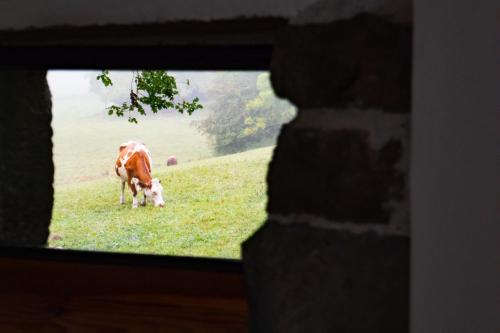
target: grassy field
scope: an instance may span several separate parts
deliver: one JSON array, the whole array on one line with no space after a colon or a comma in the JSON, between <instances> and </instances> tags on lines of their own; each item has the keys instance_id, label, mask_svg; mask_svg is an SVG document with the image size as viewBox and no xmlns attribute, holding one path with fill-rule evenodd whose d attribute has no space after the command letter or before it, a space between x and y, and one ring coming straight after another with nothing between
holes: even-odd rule
<instances>
[{"instance_id":1,"label":"grassy field","mask_svg":"<svg viewBox=\"0 0 500 333\"><path fill-rule=\"evenodd\" d=\"M131 193L126 192L126 205L119 205L120 184L118 179L109 177L99 180L56 186L55 203L50 231L63 239L50 241L49 246L75 249L149 253L175 255L240 258L240 243L250 236L261 224L265 219L266 189L265 176L273 148L268 147L237 154L191 162L172 167L161 167L153 171L155 177L161 178L164 189L165 208L143 207L133 210L131 206Z\"/></svg>"}]
</instances>

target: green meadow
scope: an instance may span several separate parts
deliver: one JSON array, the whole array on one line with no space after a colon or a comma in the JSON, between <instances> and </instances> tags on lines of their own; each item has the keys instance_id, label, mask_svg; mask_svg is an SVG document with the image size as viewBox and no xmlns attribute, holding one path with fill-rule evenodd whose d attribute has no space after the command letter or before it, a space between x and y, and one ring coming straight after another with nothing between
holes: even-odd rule
<instances>
[{"instance_id":1,"label":"green meadow","mask_svg":"<svg viewBox=\"0 0 500 333\"><path fill-rule=\"evenodd\" d=\"M200 134L192 124L196 117L184 115L150 116L139 119L139 124L130 124L124 119L117 119L106 116L100 105L92 105L91 101L82 104L72 100L60 100L54 104L54 116L52 124L54 129L55 197L49 246L66 249L163 254L170 255L233 258L240 258L240 244L254 232L265 219L266 191L265 178L273 147L262 148L225 156L215 156L205 137ZM143 141L153 154L153 176L161 179L164 190L165 208L155 208L150 205L133 209L131 193L127 188L125 205L119 205L120 182L114 173L114 164L117 157L119 144L130 139ZM180 163L176 166L166 167L166 158L174 154ZM87 109L98 110L92 113Z\"/></svg>"}]
</instances>

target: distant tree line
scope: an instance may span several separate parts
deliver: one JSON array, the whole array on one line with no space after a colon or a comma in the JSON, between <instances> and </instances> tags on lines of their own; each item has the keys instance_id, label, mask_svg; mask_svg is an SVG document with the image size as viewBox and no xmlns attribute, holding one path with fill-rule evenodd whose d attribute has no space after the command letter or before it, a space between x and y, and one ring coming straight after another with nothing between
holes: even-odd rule
<instances>
[{"instance_id":1,"label":"distant tree line","mask_svg":"<svg viewBox=\"0 0 500 333\"><path fill-rule=\"evenodd\" d=\"M213 81L206 95L211 98L206 101L208 112L203 120L196 122L196 127L203 133L208 136L217 154L233 153L259 147L270 145L274 143L283 123L290 121L295 114L295 109L289 102L279 99L275 96L271 86L268 73L249 72L245 73L237 72L225 72L217 75Z\"/></svg>"}]
</instances>

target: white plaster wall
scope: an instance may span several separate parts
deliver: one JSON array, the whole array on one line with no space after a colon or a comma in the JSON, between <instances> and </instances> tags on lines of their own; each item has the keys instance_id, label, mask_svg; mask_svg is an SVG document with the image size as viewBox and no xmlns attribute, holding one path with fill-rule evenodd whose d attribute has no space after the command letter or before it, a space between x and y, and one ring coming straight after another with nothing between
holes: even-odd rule
<instances>
[{"instance_id":1,"label":"white plaster wall","mask_svg":"<svg viewBox=\"0 0 500 333\"><path fill-rule=\"evenodd\" d=\"M63 25L83 26L90 25L145 23L155 23L172 21L187 20L207 21L217 19L230 19L240 17L272 17L297 18L292 22L297 24L322 23L348 18L361 12L368 12L384 15L399 20L407 20L411 13L411 0L146 0L142 1L128 0L55 0L46 1L30 0L0 0L0 29L25 29L31 27L43 27Z\"/></svg>"},{"instance_id":2,"label":"white plaster wall","mask_svg":"<svg viewBox=\"0 0 500 333\"><path fill-rule=\"evenodd\" d=\"M180 20L197 20L228 19L238 17L263 17L267 16L286 17L292 17L300 10L308 6L318 0L175 0L146 0L142 1L126 0L57 0L45 1L23 0L0 0L0 29L22 29L28 27L43 27L57 25L78 25L142 23L146 22L150 23Z\"/></svg>"},{"instance_id":3,"label":"white plaster wall","mask_svg":"<svg viewBox=\"0 0 500 333\"><path fill-rule=\"evenodd\" d=\"M443 0L416 0L414 24L415 31L411 174L412 272L411 333L500 333L500 80L499 23L500 1Z\"/></svg>"}]
</instances>

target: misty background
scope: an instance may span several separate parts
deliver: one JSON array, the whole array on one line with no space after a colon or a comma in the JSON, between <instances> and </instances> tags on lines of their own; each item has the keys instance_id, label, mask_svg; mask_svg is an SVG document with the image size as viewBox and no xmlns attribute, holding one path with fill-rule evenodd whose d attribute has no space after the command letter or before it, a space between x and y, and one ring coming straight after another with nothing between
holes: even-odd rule
<instances>
[{"instance_id":1,"label":"misty background","mask_svg":"<svg viewBox=\"0 0 500 333\"><path fill-rule=\"evenodd\" d=\"M126 117L108 116L106 107L128 101L133 77L133 71L109 71L114 85L105 88L96 78L100 71L49 71L47 78L51 89L53 106L52 115L55 173L55 185L68 184L114 176L114 163L117 157L119 144L129 140L144 142L153 154L153 169L163 168L169 155L176 155L179 164L274 145L282 124L291 120L295 114L295 109L289 102L276 98L272 90L267 72L168 71L176 78L179 94L178 99L191 100L198 96L204 109L195 111L191 116L172 110L162 110L155 114L147 110L147 116L137 115L138 124L129 123Z\"/></svg>"}]
</instances>

